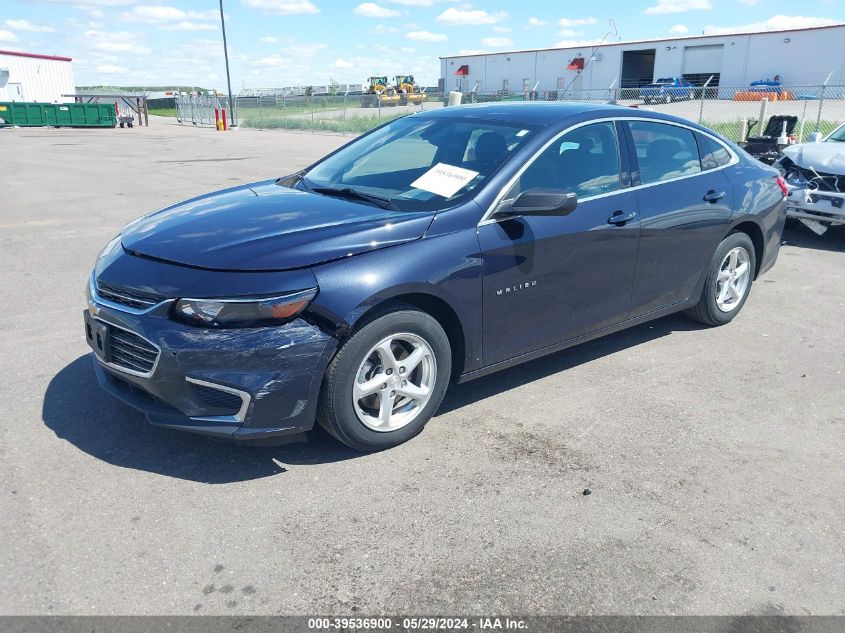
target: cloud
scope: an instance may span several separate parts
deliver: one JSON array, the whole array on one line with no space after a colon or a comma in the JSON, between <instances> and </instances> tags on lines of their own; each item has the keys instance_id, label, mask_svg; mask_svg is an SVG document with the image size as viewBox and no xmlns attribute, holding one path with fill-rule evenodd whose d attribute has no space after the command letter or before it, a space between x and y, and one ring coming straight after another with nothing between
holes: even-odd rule
<instances>
[{"instance_id":1,"label":"cloud","mask_svg":"<svg viewBox=\"0 0 845 633\"><path fill-rule=\"evenodd\" d=\"M370 2L366 2L359 5L353 9L353 12L361 16L369 18L385 18L396 17L401 15L400 11L383 7L375 3Z\"/></svg>"},{"instance_id":2,"label":"cloud","mask_svg":"<svg viewBox=\"0 0 845 633\"><path fill-rule=\"evenodd\" d=\"M680 24L676 24L669 29L669 32L673 34L684 34L688 33L689 29L686 25Z\"/></svg>"},{"instance_id":3,"label":"cloud","mask_svg":"<svg viewBox=\"0 0 845 633\"><path fill-rule=\"evenodd\" d=\"M461 49L458 53L459 56L477 55L486 53L486 51L482 49Z\"/></svg>"},{"instance_id":4,"label":"cloud","mask_svg":"<svg viewBox=\"0 0 845 633\"><path fill-rule=\"evenodd\" d=\"M4 25L9 28L19 31L32 32L55 32L54 28L50 26L42 25L30 22L24 19L17 20L11 19L4 20Z\"/></svg>"},{"instance_id":5,"label":"cloud","mask_svg":"<svg viewBox=\"0 0 845 633\"><path fill-rule=\"evenodd\" d=\"M447 41L447 37L445 34L435 33L423 30L418 31L413 31L406 34L405 38L409 40L427 42L440 42Z\"/></svg>"},{"instance_id":6,"label":"cloud","mask_svg":"<svg viewBox=\"0 0 845 633\"><path fill-rule=\"evenodd\" d=\"M48 4L72 5L74 8L86 11L90 11L92 7L99 6L103 7L124 6L134 4L137 0L28 0L31 2L38 2Z\"/></svg>"},{"instance_id":7,"label":"cloud","mask_svg":"<svg viewBox=\"0 0 845 633\"><path fill-rule=\"evenodd\" d=\"M830 18L822 17L788 16L784 15L776 15L764 21L736 26L705 26L704 35L714 35L736 33L787 30L824 26L828 26L841 23L841 22Z\"/></svg>"},{"instance_id":8,"label":"cloud","mask_svg":"<svg viewBox=\"0 0 845 633\"><path fill-rule=\"evenodd\" d=\"M182 21L177 23L159 26L163 30L180 31L216 31L218 27L213 24L186 21Z\"/></svg>"},{"instance_id":9,"label":"cloud","mask_svg":"<svg viewBox=\"0 0 845 633\"><path fill-rule=\"evenodd\" d=\"M564 37L569 37L581 35L584 33L571 29L561 29L558 33L559 36Z\"/></svg>"},{"instance_id":10,"label":"cloud","mask_svg":"<svg viewBox=\"0 0 845 633\"><path fill-rule=\"evenodd\" d=\"M511 27L503 26L493 26L492 29L494 32L501 33L507 33L512 31Z\"/></svg>"},{"instance_id":11,"label":"cloud","mask_svg":"<svg viewBox=\"0 0 845 633\"><path fill-rule=\"evenodd\" d=\"M489 13L483 10L464 10L451 7L436 17L436 20L443 24L451 26L486 25L498 23L509 15L504 12L498 12L494 14Z\"/></svg>"},{"instance_id":12,"label":"cloud","mask_svg":"<svg viewBox=\"0 0 845 633\"><path fill-rule=\"evenodd\" d=\"M748 6L754 6L758 4L760 0L738 0L739 2Z\"/></svg>"},{"instance_id":13,"label":"cloud","mask_svg":"<svg viewBox=\"0 0 845 633\"><path fill-rule=\"evenodd\" d=\"M218 28L216 23L219 18L219 12L214 10L198 11L187 11L174 7L166 6L147 5L134 7L131 11L122 13L121 17L127 22L149 24L163 30L174 31L214 31Z\"/></svg>"},{"instance_id":14,"label":"cloud","mask_svg":"<svg viewBox=\"0 0 845 633\"><path fill-rule=\"evenodd\" d=\"M97 72L104 74L122 74L127 72L126 68L120 66L108 64L105 64L96 66Z\"/></svg>"},{"instance_id":15,"label":"cloud","mask_svg":"<svg viewBox=\"0 0 845 633\"><path fill-rule=\"evenodd\" d=\"M512 40L506 37L489 37L482 39L481 44L486 47L497 48L510 46L513 44Z\"/></svg>"},{"instance_id":16,"label":"cloud","mask_svg":"<svg viewBox=\"0 0 845 633\"><path fill-rule=\"evenodd\" d=\"M548 21L544 20L534 17L529 17L527 22L529 26L535 27L539 27L548 25L549 23Z\"/></svg>"},{"instance_id":17,"label":"cloud","mask_svg":"<svg viewBox=\"0 0 845 633\"><path fill-rule=\"evenodd\" d=\"M10 31L6 30L0 30L0 42L17 42L18 40L16 35Z\"/></svg>"},{"instance_id":18,"label":"cloud","mask_svg":"<svg viewBox=\"0 0 845 633\"><path fill-rule=\"evenodd\" d=\"M345 69L353 68L355 64L344 59L337 58L334 63L334 66L338 68Z\"/></svg>"},{"instance_id":19,"label":"cloud","mask_svg":"<svg viewBox=\"0 0 845 633\"><path fill-rule=\"evenodd\" d=\"M398 30L396 27L388 26L382 24L378 24L369 32L372 34L381 35L390 34L394 34L398 32Z\"/></svg>"},{"instance_id":20,"label":"cloud","mask_svg":"<svg viewBox=\"0 0 845 633\"><path fill-rule=\"evenodd\" d=\"M243 5L261 10L265 13L283 15L306 14L315 14L319 12L319 8L309 0L241 0Z\"/></svg>"},{"instance_id":21,"label":"cloud","mask_svg":"<svg viewBox=\"0 0 845 633\"><path fill-rule=\"evenodd\" d=\"M117 53L130 53L136 55L149 55L150 49L142 44L142 34L128 31L106 32L94 30L89 30L85 32L85 36L92 44L91 49L98 52Z\"/></svg>"},{"instance_id":22,"label":"cloud","mask_svg":"<svg viewBox=\"0 0 845 633\"><path fill-rule=\"evenodd\" d=\"M572 27L588 25L593 25L597 23L597 19L594 17L589 17L585 18L578 18L574 19L566 18L561 18L558 22L559 26L564 27Z\"/></svg>"},{"instance_id":23,"label":"cloud","mask_svg":"<svg viewBox=\"0 0 845 633\"><path fill-rule=\"evenodd\" d=\"M644 13L651 15L664 14L681 13L696 10L708 10L713 8L710 0L658 0L657 4L646 9Z\"/></svg>"}]
</instances>

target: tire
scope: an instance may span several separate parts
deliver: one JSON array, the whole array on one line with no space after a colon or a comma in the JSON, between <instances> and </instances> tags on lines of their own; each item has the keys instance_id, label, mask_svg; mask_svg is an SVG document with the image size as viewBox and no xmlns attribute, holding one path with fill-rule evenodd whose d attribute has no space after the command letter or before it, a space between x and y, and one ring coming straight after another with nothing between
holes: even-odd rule
<instances>
[{"instance_id":1,"label":"tire","mask_svg":"<svg viewBox=\"0 0 845 633\"><path fill-rule=\"evenodd\" d=\"M400 444L419 434L438 408L446 392L451 374L451 349L448 337L439 322L427 313L405 303L391 303L374 313L341 347L331 362L324 377L317 416L319 424L335 438L354 449L364 452L383 450ZM414 368L406 369L402 362L409 359L411 352L418 355ZM427 395L414 398L402 394L405 388L421 394L428 385ZM358 399L352 394L356 383L362 386L362 397ZM384 398L393 403L388 416L382 404ZM391 354L394 364L386 358L386 353Z\"/></svg>"},{"instance_id":2,"label":"tire","mask_svg":"<svg viewBox=\"0 0 845 633\"><path fill-rule=\"evenodd\" d=\"M752 241L746 233L735 232L728 235L719 245L709 263L702 294L697 305L687 311L687 315L694 320L712 326L724 325L734 319L741 310L750 293L756 268L756 255ZM743 262L746 268L743 274L731 278L729 271L733 265L738 273L742 269ZM732 263L731 258L734 253L738 257ZM732 288L724 289L727 282Z\"/></svg>"}]
</instances>

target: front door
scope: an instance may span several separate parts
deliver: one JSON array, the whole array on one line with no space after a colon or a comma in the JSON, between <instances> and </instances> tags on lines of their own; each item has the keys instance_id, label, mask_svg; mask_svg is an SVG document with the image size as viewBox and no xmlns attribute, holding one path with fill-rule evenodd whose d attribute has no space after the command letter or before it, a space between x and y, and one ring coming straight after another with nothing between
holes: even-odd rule
<instances>
[{"instance_id":1,"label":"front door","mask_svg":"<svg viewBox=\"0 0 845 633\"><path fill-rule=\"evenodd\" d=\"M523 191L534 188L552 188L577 193L579 200L576 210L566 216L525 216L482 223L478 229L483 261L483 359L485 365L491 365L625 320L628 316L639 234L635 193L624 188L617 130L613 122L600 122L576 128L559 137L533 160L502 200L510 200Z\"/></svg>"}]
</instances>

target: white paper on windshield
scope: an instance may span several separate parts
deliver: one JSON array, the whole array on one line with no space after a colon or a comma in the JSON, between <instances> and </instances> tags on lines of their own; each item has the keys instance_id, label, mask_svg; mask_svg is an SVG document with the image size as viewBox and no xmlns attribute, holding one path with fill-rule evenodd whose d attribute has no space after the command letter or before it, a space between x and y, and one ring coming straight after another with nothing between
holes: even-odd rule
<instances>
[{"instance_id":1,"label":"white paper on windshield","mask_svg":"<svg viewBox=\"0 0 845 633\"><path fill-rule=\"evenodd\" d=\"M412 187L420 189L448 198L452 196L475 177L478 172L442 163L438 163L428 171L411 184Z\"/></svg>"}]
</instances>

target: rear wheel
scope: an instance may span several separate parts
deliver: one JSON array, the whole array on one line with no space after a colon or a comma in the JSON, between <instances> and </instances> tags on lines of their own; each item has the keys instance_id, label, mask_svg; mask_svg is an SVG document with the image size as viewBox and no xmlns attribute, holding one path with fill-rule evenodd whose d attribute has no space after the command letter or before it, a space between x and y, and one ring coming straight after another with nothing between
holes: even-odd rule
<instances>
[{"instance_id":1,"label":"rear wheel","mask_svg":"<svg viewBox=\"0 0 845 633\"><path fill-rule=\"evenodd\" d=\"M393 304L378 312L342 346L329 366L324 381L318 413L319 423L334 437L353 448L363 451L377 451L397 445L410 439L420 432L439 406L445 394L451 372L451 350L448 338L440 324L430 315L406 304Z\"/></svg>"},{"instance_id":2,"label":"rear wheel","mask_svg":"<svg viewBox=\"0 0 845 633\"><path fill-rule=\"evenodd\" d=\"M741 310L750 292L756 267L756 258L753 243L746 233L737 232L729 235L722 241L712 257L700 300L696 306L687 312L690 317L697 321L714 326L730 322Z\"/></svg>"}]
</instances>

